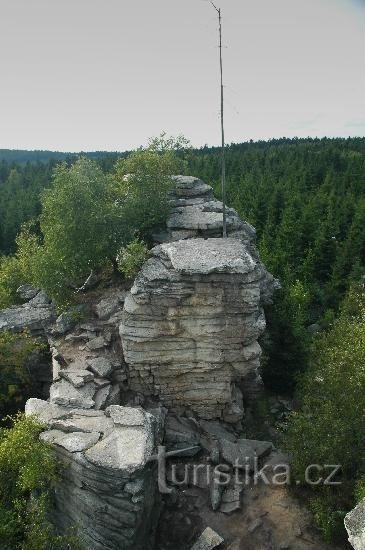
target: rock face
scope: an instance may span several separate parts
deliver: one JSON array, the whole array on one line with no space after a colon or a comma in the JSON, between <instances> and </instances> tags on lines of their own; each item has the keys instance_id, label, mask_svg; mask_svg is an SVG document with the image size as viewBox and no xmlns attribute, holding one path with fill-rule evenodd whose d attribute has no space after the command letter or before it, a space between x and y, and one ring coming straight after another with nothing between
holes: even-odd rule
<instances>
[{"instance_id":1,"label":"rock face","mask_svg":"<svg viewBox=\"0 0 365 550\"><path fill-rule=\"evenodd\" d=\"M365 497L353 510L346 515L344 521L345 525L348 535L348 539L350 543L355 550L364 550L365 546Z\"/></svg>"},{"instance_id":2,"label":"rock face","mask_svg":"<svg viewBox=\"0 0 365 550\"><path fill-rule=\"evenodd\" d=\"M150 259L143 266L125 300L120 332L125 360L129 367L129 385L136 391L159 398L169 409L178 413L188 412L197 414L201 418L220 418L233 423L242 419L242 395L252 392L252 379L258 380L257 372L261 350L257 340L266 325L261 303L269 298L276 283L263 266L254 247L254 229L240 220L235 210L229 209L228 239L209 237L222 231L222 204L212 200L212 189L196 178L178 176L176 195L171 200L173 208L166 236L174 240L152 248ZM198 234L208 238L196 238ZM189 237L174 241L181 236Z\"/></svg>"},{"instance_id":3,"label":"rock face","mask_svg":"<svg viewBox=\"0 0 365 550\"><path fill-rule=\"evenodd\" d=\"M46 329L52 322L55 318L55 314L54 307L46 296L43 291L38 291L28 302L21 306L4 309L0 310L0 331L19 332L28 329L34 335L43 335ZM28 296L33 295L29 290ZM22 293L23 297L26 294Z\"/></svg>"},{"instance_id":4,"label":"rock face","mask_svg":"<svg viewBox=\"0 0 365 550\"><path fill-rule=\"evenodd\" d=\"M62 531L76 524L81 539L86 548L92 550L113 550L117 548L146 549L150 547L148 542L153 540L151 534L156 523L159 511L159 501L156 485L155 462L148 462L154 450L159 420L144 410L118 406L109 407L104 411L92 411L62 407L37 399L29 399L25 413L34 415L47 424L48 430L41 434L41 438L53 445L59 458L64 466L62 482L56 488L52 518L57 527Z\"/></svg>"},{"instance_id":5,"label":"rock face","mask_svg":"<svg viewBox=\"0 0 365 550\"><path fill-rule=\"evenodd\" d=\"M46 344L47 343L45 332L50 327L56 316L54 308L50 301L43 291L35 289L29 285L23 285L16 290L22 300L28 300L28 302L20 306L8 308L0 310L0 332L6 331L14 333L20 333L28 330L32 335ZM52 380L49 352L45 344L44 349L35 351L27 358L25 367L28 374L31 386L32 395L43 398L47 398Z\"/></svg>"}]
</instances>

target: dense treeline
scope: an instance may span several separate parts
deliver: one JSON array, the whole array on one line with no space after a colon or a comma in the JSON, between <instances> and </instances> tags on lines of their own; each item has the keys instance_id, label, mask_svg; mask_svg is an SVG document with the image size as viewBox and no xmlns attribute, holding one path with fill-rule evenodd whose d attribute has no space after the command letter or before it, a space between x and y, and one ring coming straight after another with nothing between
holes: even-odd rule
<instances>
[{"instance_id":1,"label":"dense treeline","mask_svg":"<svg viewBox=\"0 0 365 550\"><path fill-rule=\"evenodd\" d=\"M81 154L95 160L102 158L120 156L120 153L116 153L103 151L98 151L82 153L72 153L55 151L41 150L24 150L0 149L0 161L2 161L10 163L25 164L29 162L36 163L36 162L47 163L51 160L59 162L63 161L67 162L78 157Z\"/></svg>"}]
</instances>

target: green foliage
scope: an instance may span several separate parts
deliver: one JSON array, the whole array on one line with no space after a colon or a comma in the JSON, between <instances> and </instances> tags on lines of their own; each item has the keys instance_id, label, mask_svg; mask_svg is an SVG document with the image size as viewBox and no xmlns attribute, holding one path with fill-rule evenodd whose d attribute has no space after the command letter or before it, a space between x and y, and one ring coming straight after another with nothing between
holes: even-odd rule
<instances>
[{"instance_id":1,"label":"green foliage","mask_svg":"<svg viewBox=\"0 0 365 550\"><path fill-rule=\"evenodd\" d=\"M293 414L286 437L288 448L294 458L294 468L302 480L306 466L312 463L320 464L329 463L342 465L343 474L351 478L357 477L364 468L363 445L365 438L365 420L363 412L365 407L365 298L361 290L353 289L345 302L342 314L329 330L316 338L311 351L310 366L302 381L302 411ZM349 302L357 302L356 315L347 316Z\"/></svg>"},{"instance_id":2,"label":"green foliage","mask_svg":"<svg viewBox=\"0 0 365 550\"><path fill-rule=\"evenodd\" d=\"M357 503L359 502L365 498L365 476L358 480L355 487L355 498Z\"/></svg>"},{"instance_id":3,"label":"green foliage","mask_svg":"<svg viewBox=\"0 0 365 550\"><path fill-rule=\"evenodd\" d=\"M136 234L148 242L151 238L151 232L155 229L164 224L168 214L168 193L173 187L172 175L182 173L186 170L186 163L182 155L188 143L183 137L173 138L167 138L163 133L159 138L151 139L147 148L140 148L126 157L118 160L115 165L115 170L111 178L122 214L121 219L122 234L120 240L124 245L134 239Z\"/></svg>"},{"instance_id":4,"label":"green foliage","mask_svg":"<svg viewBox=\"0 0 365 550\"><path fill-rule=\"evenodd\" d=\"M92 269L96 270L102 267L116 252L115 229L118 223L119 213L112 196L111 189L103 172L95 162L82 157L69 168L65 165L58 166L54 171L52 188L44 192L42 199L42 214L40 220L40 226L43 237L43 243L31 256L31 264L32 282L43 288L59 303L64 303L70 299L76 286L81 285ZM30 258L25 253L23 258Z\"/></svg>"},{"instance_id":5,"label":"green foliage","mask_svg":"<svg viewBox=\"0 0 365 550\"><path fill-rule=\"evenodd\" d=\"M29 282L44 289L61 306L70 305L75 289L81 285L92 270L101 271L110 263L115 264L116 255L122 246L126 246L138 235L150 240L152 230L164 223L168 210L167 195L173 184L171 176L184 168L183 152L187 146L185 138L168 138L163 134L158 138L152 139L147 149L142 148L117 161L113 174L107 176L96 162L85 157L79 159L70 166L63 164L56 167L53 173L52 187L44 191L41 201L42 205L39 228L24 227L17 240L17 249L14 257L3 261L0 268L0 305L8 305L16 300L15 289L23 282Z\"/></svg>"},{"instance_id":6,"label":"green foliage","mask_svg":"<svg viewBox=\"0 0 365 550\"><path fill-rule=\"evenodd\" d=\"M30 382L28 373L25 367L25 363L27 359L33 351L41 349L42 345L38 342L31 338L29 334L25 332L21 334L11 334L3 331L0 335L0 416L10 412L21 405L25 398L29 397Z\"/></svg>"},{"instance_id":7,"label":"green foliage","mask_svg":"<svg viewBox=\"0 0 365 550\"><path fill-rule=\"evenodd\" d=\"M0 258L0 308L4 308L19 303L19 298L16 291L19 286L24 283L34 281L34 272L35 260L40 249L39 240L34 231L32 224L28 223L23 225L19 234L16 239L16 244L17 250L15 254L16 255Z\"/></svg>"},{"instance_id":8,"label":"green foliage","mask_svg":"<svg viewBox=\"0 0 365 550\"><path fill-rule=\"evenodd\" d=\"M8 307L19 302L19 298L16 293L17 288L21 285L24 279L18 260L15 256L10 256L8 257L4 256L0 258L0 309Z\"/></svg>"},{"instance_id":9,"label":"green foliage","mask_svg":"<svg viewBox=\"0 0 365 550\"><path fill-rule=\"evenodd\" d=\"M347 503L349 507L343 505L349 485L354 486L354 480L364 477L365 468L364 455L365 427L365 297L362 288L354 286L349 293L342 306L340 316L326 332L316 337L312 347L309 368L303 378L301 385L301 409L293 414L289 421L285 435L284 442L292 458L292 464L296 479L305 480L305 470L309 464L341 464L341 485L338 493L324 493L322 488L312 489L317 492L314 503L316 518L326 537L330 537L344 514L343 510L349 510L352 502ZM363 493L363 485L359 481L358 496Z\"/></svg>"},{"instance_id":10,"label":"green foliage","mask_svg":"<svg viewBox=\"0 0 365 550\"><path fill-rule=\"evenodd\" d=\"M140 269L142 265L146 260L148 256L148 248L144 242L136 239L121 249L117 257L118 268L126 277L130 279L134 279Z\"/></svg>"},{"instance_id":11,"label":"green foliage","mask_svg":"<svg viewBox=\"0 0 365 550\"><path fill-rule=\"evenodd\" d=\"M38 439L43 427L35 418L19 415L12 419L13 425L9 428L1 428L0 433L0 546L5 550L37 550L41 548L47 550L66 550L68 544L77 540L72 537L56 535L47 518L47 510L50 504L49 498L50 492L59 475L59 469L57 461L51 447ZM72 548L79 548L75 543Z\"/></svg>"},{"instance_id":12,"label":"green foliage","mask_svg":"<svg viewBox=\"0 0 365 550\"><path fill-rule=\"evenodd\" d=\"M310 500L309 506L314 518L315 523L321 532L324 540L328 543L339 543L343 541L345 536L344 519L346 512L345 510L339 509L332 493L328 492L322 492L322 494L315 497Z\"/></svg>"},{"instance_id":13,"label":"green foliage","mask_svg":"<svg viewBox=\"0 0 365 550\"><path fill-rule=\"evenodd\" d=\"M299 375L305 371L307 364L310 335L306 327L310 297L303 284L299 281L295 281L292 285L288 285L286 289L276 292L273 303L265 309L268 329L261 342L264 353L262 364L262 372L263 380L267 388L278 393L292 393L296 386Z\"/></svg>"}]
</instances>

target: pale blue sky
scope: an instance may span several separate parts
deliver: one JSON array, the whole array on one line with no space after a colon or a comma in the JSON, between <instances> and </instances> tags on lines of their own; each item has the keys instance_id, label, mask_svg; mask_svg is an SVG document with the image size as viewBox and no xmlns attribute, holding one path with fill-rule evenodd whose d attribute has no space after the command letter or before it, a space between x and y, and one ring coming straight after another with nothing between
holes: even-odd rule
<instances>
[{"instance_id":1,"label":"pale blue sky","mask_svg":"<svg viewBox=\"0 0 365 550\"><path fill-rule=\"evenodd\" d=\"M164 130L171 134L183 133L196 145L219 143L219 107L217 25L216 14L207 0L0 0L0 49L2 53L0 99L0 148L37 148L73 151L86 150L126 150L147 142L147 138ZM226 98L226 139L230 142L286 136L342 136L365 135L365 0L215 0L223 12L225 90Z\"/></svg>"}]
</instances>

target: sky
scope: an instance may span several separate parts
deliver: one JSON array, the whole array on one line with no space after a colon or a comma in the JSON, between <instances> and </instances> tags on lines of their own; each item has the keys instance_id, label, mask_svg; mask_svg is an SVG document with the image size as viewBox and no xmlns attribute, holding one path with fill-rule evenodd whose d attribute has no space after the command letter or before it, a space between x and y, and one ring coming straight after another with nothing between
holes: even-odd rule
<instances>
[{"instance_id":1,"label":"sky","mask_svg":"<svg viewBox=\"0 0 365 550\"><path fill-rule=\"evenodd\" d=\"M65 151L112 150L124 151L145 144L149 138L164 131L171 135L184 134L194 146L216 145L220 142L219 63L217 14L208 0L0 0L0 148L45 149ZM365 136L365 0L215 0L222 11L225 112L225 133L227 143L280 137L333 136Z\"/></svg>"}]
</instances>

